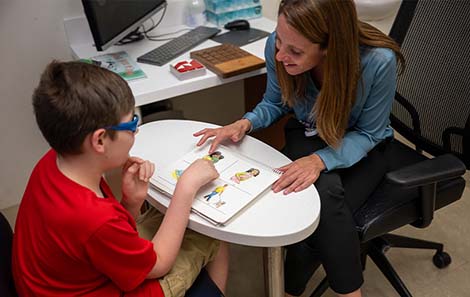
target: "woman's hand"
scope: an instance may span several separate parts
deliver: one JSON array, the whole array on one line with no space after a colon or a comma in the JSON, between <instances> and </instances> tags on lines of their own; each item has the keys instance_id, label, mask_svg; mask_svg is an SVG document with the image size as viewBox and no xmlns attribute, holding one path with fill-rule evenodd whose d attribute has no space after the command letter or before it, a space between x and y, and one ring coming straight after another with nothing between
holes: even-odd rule
<instances>
[{"instance_id":1,"label":"woman's hand","mask_svg":"<svg viewBox=\"0 0 470 297\"><path fill-rule=\"evenodd\" d=\"M215 137L211 145L209 150L209 154L213 153L221 142L229 138L234 142L240 141L251 128L251 122L246 119L241 119L231 124L224 126L220 128L210 129L211 128L204 129L193 134L193 136L197 137L203 135L197 144L197 146L201 146L210 138Z\"/></svg>"},{"instance_id":2,"label":"woman's hand","mask_svg":"<svg viewBox=\"0 0 470 297\"><path fill-rule=\"evenodd\" d=\"M318 179L320 172L325 169L325 165L319 156L313 153L312 155L301 158L289 164L277 169L284 173L273 185L272 188L275 193L284 190L284 194L286 195L292 192L298 192L304 190Z\"/></svg>"},{"instance_id":3,"label":"woman's hand","mask_svg":"<svg viewBox=\"0 0 470 297\"><path fill-rule=\"evenodd\" d=\"M148 187L148 183L150 178L153 174L155 170L155 166L152 162L144 160L140 158L136 157L129 157L123 167L122 174L122 184L123 204L129 207L134 208L139 208L145 199L147 195Z\"/></svg>"}]
</instances>

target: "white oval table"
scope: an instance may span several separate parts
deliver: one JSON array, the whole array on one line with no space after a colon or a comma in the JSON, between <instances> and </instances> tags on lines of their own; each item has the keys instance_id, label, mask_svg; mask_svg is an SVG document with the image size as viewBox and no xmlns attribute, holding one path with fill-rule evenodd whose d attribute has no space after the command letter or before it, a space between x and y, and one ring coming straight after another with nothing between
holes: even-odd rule
<instances>
[{"instance_id":1,"label":"white oval table","mask_svg":"<svg viewBox=\"0 0 470 297\"><path fill-rule=\"evenodd\" d=\"M262 247L267 249L266 267L269 296L276 297L284 296L283 261L282 246L288 245L304 239L313 233L318 224L320 208L320 201L315 187L313 185L303 191L286 195L270 191L266 192L225 226L215 226L196 214L191 214L188 227L198 232L217 239L242 245ZM157 171L194 148L199 138L194 137L193 133L204 128L213 128L218 126L208 123L185 120L162 120L140 125L131 154L151 161L155 163ZM257 160L274 168L290 163L291 161L277 150L250 136L246 136L242 141L236 144L228 143L224 144L253 159ZM150 188L148 202L164 213L170 201L159 192Z\"/></svg>"}]
</instances>

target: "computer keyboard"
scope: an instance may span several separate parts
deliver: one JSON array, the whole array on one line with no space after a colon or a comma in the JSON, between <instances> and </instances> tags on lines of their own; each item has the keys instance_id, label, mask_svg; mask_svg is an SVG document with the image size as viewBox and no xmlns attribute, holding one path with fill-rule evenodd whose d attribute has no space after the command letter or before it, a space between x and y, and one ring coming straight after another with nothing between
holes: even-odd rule
<instances>
[{"instance_id":1,"label":"computer keyboard","mask_svg":"<svg viewBox=\"0 0 470 297\"><path fill-rule=\"evenodd\" d=\"M211 27L199 26L184 34L166 43L143 55L137 58L138 62L151 64L161 66L165 64L187 51L196 46L220 32L221 30L217 28Z\"/></svg>"}]
</instances>

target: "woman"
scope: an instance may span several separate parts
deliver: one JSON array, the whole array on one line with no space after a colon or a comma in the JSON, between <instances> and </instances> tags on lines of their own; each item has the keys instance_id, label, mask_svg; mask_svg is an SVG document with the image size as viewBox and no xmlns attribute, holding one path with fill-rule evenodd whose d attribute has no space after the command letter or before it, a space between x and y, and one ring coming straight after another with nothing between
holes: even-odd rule
<instances>
[{"instance_id":1,"label":"woman","mask_svg":"<svg viewBox=\"0 0 470 297\"><path fill-rule=\"evenodd\" d=\"M280 168L284 175L272 185L273 191L287 194L300 191L314 183L319 193L322 205L319 226L313 234L302 242L287 247L285 270L286 294L301 295L310 277L320 264L324 266L331 287L339 296L361 296L360 288L363 282L359 242L352 213L364 202L381 180L387 170L387 163L384 155L388 142L394 135L389 125L389 117L396 85L397 60L403 64L403 58L396 43L378 30L358 20L353 0L284 0L280 4L276 31L268 38L265 53L268 81L264 97L254 110L244 115L242 119L224 127L215 129L205 129L194 134L201 137L198 146L214 136L210 152L223 140L239 141L248 132L267 127L287 113L293 112L296 119L290 119L285 128L286 145L282 152L295 161Z\"/></svg>"}]
</instances>

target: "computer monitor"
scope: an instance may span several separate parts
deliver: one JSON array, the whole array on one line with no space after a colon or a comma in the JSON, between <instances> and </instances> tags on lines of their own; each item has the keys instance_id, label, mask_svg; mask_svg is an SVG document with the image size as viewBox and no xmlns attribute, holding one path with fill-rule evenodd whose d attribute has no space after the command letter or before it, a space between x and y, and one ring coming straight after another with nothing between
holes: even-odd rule
<instances>
[{"instance_id":1,"label":"computer monitor","mask_svg":"<svg viewBox=\"0 0 470 297\"><path fill-rule=\"evenodd\" d=\"M94 41L97 50L102 51L121 40L129 34L139 28L141 24L167 5L166 0L82 0L83 7L87 18Z\"/></svg>"}]
</instances>

